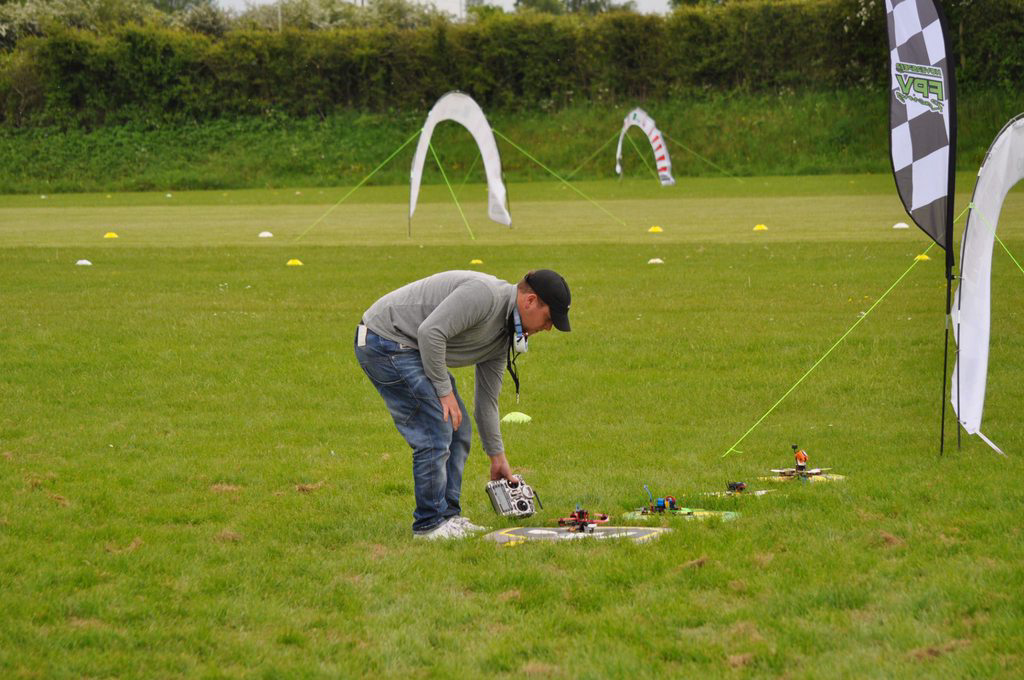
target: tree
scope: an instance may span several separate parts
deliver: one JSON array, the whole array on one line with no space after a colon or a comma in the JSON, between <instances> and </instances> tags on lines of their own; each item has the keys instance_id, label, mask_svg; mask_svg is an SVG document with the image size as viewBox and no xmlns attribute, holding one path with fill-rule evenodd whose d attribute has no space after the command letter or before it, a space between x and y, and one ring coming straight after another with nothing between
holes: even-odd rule
<instances>
[{"instance_id":1,"label":"tree","mask_svg":"<svg viewBox=\"0 0 1024 680\"><path fill-rule=\"evenodd\" d=\"M477 21L485 21L491 17L505 15L505 10L498 6L487 4L482 0L467 0L467 14L472 17Z\"/></svg>"},{"instance_id":2,"label":"tree","mask_svg":"<svg viewBox=\"0 0 1024 680\"><path fill-rule=\"evenodd\" d=\"M563 0L568 13L587 14L592 15L612 11L618 11L622 10L631 11L635 11L635 2L629 2L618 4L611 0Z\"/></svg>"},{"instance_id":3,"label":"tree","mask_svg":"<svg viewBox=\"0 0 1024 680\"><path fill-rule=\"evenodd\" d=\"M532 11L550 14L563 14L565 10L562 0L515 0L515 5L516 11Z\"/></svg>"},{"instance_id":4,"label":"tree","mask_svg":"<svg viewBox=\"0 0 1024 680\"><path fill-rule=\"evenodd\" d=\"M189 9L194 6L204 5L208 7L212 5L212 0L147 0L147 3L167 14L171 14Z\"/></svg>"},{"instance_id":5,"label":"tree","mask_svg":"<svg viewBox=\"0 0 1024 680\"><path fill-rule=\"evenodd\" d=\"M669 0L669 4L672 9L677 9L683 7L708 6L716 6L725 4L727 0Z\"/></svg>"}]
</instances>

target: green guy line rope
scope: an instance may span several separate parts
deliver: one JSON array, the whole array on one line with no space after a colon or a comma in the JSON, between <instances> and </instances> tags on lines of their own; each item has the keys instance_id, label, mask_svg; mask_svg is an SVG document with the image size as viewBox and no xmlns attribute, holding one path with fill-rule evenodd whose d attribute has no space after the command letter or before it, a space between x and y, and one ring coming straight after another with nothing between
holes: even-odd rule
<instances>
[{"instance_id":1,"label":"green guy line rope","mask_svg":"<svg viewBox=\"0 0 1024 680\"><path fill-rule=\"evenodd\" d=\"M467 171L460 185L457 193L461 193L461 191L464 187L470 175L481 157L479 150L475 157L473 162L470 167Z\"/></svg>"},{"instance_id":2,"label":"green guy line rope","mask_svg":"<svg viewBox=\"0 0 1024 680\"><path fill-rule=\"evenodd\" d=\"M773 404L771 408L732 445L721 457L724 458L732 452L743 453L734 448L739 444L789 396L817 367L846 338L885 298L907 275L916 265L918 261L916 258L910 266L871 306L814 364L784 395ZM974 204L970 204L954 219L954 223L958 222L968 210L972 208ZM935 244L934 240L922 254L927 254Z\"/></svg>"},{"instance_id":3,"label":"green guy line rope","mask_svg":"<svg viewBox=\"0 0 1024 680\"><path fill-rule=\"evenodd\" d=\"M432 144L428 144L431 152L448 188L465 225L470 235L472 240L475 240L475 236L461 207L454 190L448 180L447 176L435 151Z\"/></svg>"},{"instance_id":4,"label":"green guy line rope","mask_svg":"<svg viewBox=\"0 0 1024 680\"><path fill-rule=\"evenodd\" d=\"M917 264L919 260L915 259L913 263L907 269L871 306L812 366L804 373L802 377L793 384L786 393L773 404L771 408L754 423L721 457L725 457L734 451L742 453L735 448L789 396L832 352L886 297L908 274ZM923 253L926 254L935 244L934 240Z\"/></svg>"},{"instance_id":5,"label":"green guy line rope","mask_svg":"<svg viewBox=\"0 0 1024 680\"><path fill-rule=\"evenodd\" d=\"M975 212L986 227L992 232L994 237L1022 273L1024 273L1024 269L1014 255L1007 247L1000 237L995 232L995 228L985 217L981 212L977 210L977 206L972 202L967 207Z\"/></svg>"},{"instance_id":6,"label":"green guy line rope","mask_svg":"<svg viewBox=\"0 0 1024 680\"><path fill-rule=\"evenodd\" d=\"M616 137L620 133L615 133L612 137L603 144L574 169L566 175L566 179L572 178L582 167L588 163L609 145Z\"/></svg>"},{"instance_id":7,"label":"green guy line rope","mask_svg":"<svg viewBox=\"0 0 1024 680\"><path fill-rule=\"evenodd\" d=\"M717 169L724 174L736 180L741 183L745 183L742 179L733 175L724 169L698 153L692 149L663 133L664 137L673 143L681 147L693 155L702 160L706 163Z\"/></svg>"},{"instance_id":8,"label":"green guy line rope","mask_svg":"<svg viewBox=\"0 0 1024 680\"><path fill-rule=\"evenodd\" d=\"M1024 269L1012 253L1005 245L998 235L996 235L996 239L1017 266L1023 275L1024 273Z\"/></svg>"},{"instance_id":9,"label":"green guy line rope","mask_svg":"<svg viewBox=\"0 0 1024 680\"><path fill-rule=\"evenodd\" d=\"M655 178L660 180L658 173L651 167L646 158L634 141L627 132L626 137L640 158L643 163L653 175Z\"/></svg>"},{"instance_id":10,"label":"green guy line rope","mask_svg":"<svg viewBox=\"0 0 1024 680\"><path fill-rule=\"evenodd\" d=\"M304 231L296 237L293 241L298 241L323 220L351 195L389 162L420 134L421 130L418 130L411 136L379 165L364 178L338 201L316 220Z\"/></svg>"},{"instance_id":11,"label":"green guy line rope","mask_svg":"<svg viewBox=\"0 0 1024 680\"><path fill-rule=\"evenodd\" d=\"M623 226L628 226L625 222L606 209L552 170L504 135L497 130L493 130L493 132L527 157L581 196L589 202L614 219Z\"/></svg>"}]
</instances>

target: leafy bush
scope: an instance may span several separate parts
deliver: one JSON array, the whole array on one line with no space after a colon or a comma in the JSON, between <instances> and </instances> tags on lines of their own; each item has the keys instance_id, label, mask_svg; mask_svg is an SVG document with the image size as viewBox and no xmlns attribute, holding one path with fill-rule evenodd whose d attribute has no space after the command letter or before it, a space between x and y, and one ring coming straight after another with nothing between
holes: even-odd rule
<instances>
[{"instance_id":1,"label":"leafy bush","mask_svg":"<svg viewBox=\"0 0 1024 680\"><path fill-rule=\"evenodd\" d=\"M0 62L0 120L9 124L97 125L141 119L179 120L279 112L293 117L324 116L345 109L421 111L448 89L465 90L487 109L552 110L580 102L662 99L698 90L736 88L754 92L789 90L825 91L850 87L884 87L888 77L884 8L881 0L759 0L682 8L666 18L625 12L557 16L535 12L478 14L472 22L452 24L436 13L412 11L406 0L376 0L367 11L341 10L331 1L293 0L283 7L309 10L304 20L291 15L288 22L306 27L270 32L253 20L249 29L226 29L214 14L197 9L183 25L194 30L139 23L102 31L61 28L23 39ZM961 87L1014 86L1024 78L1024 4L1018 0L965 0L952 6L950 22ZM358 27L337 28L347 22L365 22Z\"/></svg>"}]
</instances>

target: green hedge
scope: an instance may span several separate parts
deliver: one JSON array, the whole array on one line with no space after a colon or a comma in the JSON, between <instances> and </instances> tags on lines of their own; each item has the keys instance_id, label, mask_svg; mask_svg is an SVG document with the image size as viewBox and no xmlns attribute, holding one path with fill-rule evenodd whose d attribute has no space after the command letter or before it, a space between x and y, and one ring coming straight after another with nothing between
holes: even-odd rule
<instances>
[{"instance_id":1,"label":"green hedge","mask_svg":"<svg viewBox=\"0 0 1024 680\"><path fill-rule=\"evenodd\" d=\"M477 23L440 23L418 30L378 29L299 32L231 31L221 39L166 29L127 27L105 37L74 30L23 40L0 60L0 119L8 125L49 124L94 126L131 120L208 120L216 117L261 115L272 111L299 118L350 109L422 111L448 89L462 89L488 109L543 110L587 102L619 102L676 97L698 89L739 88L754 92L792 88L822 90L860 86L885 87L888 55L883 0L766 0L713 7L684 8L667 17L617 13L588 18L527 13L497 16ZM1024 79L1024 2L1020 0L976 0L951 6L950 16L960 87L1017 87Z\"/></svg>"}]
</instances>

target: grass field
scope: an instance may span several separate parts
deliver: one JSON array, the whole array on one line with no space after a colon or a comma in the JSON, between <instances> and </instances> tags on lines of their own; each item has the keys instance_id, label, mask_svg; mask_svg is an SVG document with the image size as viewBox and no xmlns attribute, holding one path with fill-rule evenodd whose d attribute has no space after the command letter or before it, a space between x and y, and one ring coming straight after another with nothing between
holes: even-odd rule
<instances>
[{"instance_id":1,"label":"grass field","mask_svg":"<svg viewBox=\"0 0 1024 680\"><path fill-rule=\"evenodd\" d=\"M888 175L685 180L663 191L652 181L580 183L607 213L557 184L510 185L513 230L486 222L481 185L460 188L474 241L442 186L427 187L408 234L406 188L363 188L323 217L348 189L0 197L0 568L0 677L879 677L1020 677L1024 672L1024 538L1021 534L1024 376L1024 276L998 245L994 257L992 346L984 431L1010 454L1001 459L975 438L958 447L948 418L946 455L938 457L944 290L941 254L919 263L838 348L727 457L721 457L928 247L927 236L890 227L906 219ZM740 510L733 523L665 522L675 530L651 544L586 541L501 548L482 540L433 545L410 540L412 493L410 454L351 352L354 326L369 303L400 284L436 271L469 267L475 257L481 269L511 281L535 266L557 268L573 286L573 333L538 336L519 362L524 388L520 405L506 390L501 409L530 413L532 424L504 427L510 461L540 492L546 507L525 524L546 526L579 504L614 516L646 502L643 485L692 505ZM848 478L843 484L795 485L768 497L701 501L697 495L742 479L754 487L765 469L790 464L792 442ZM486 460L477 443L467 466L463 508L474 521L502 528L485 496ZM1006 198L999 235L1019 260L1024 253L1024 190ZM960 177L957 213L966 206L973 179ZM464 396L471 396L472 371L456 370Z\"/></svg>"}]
</instances>

